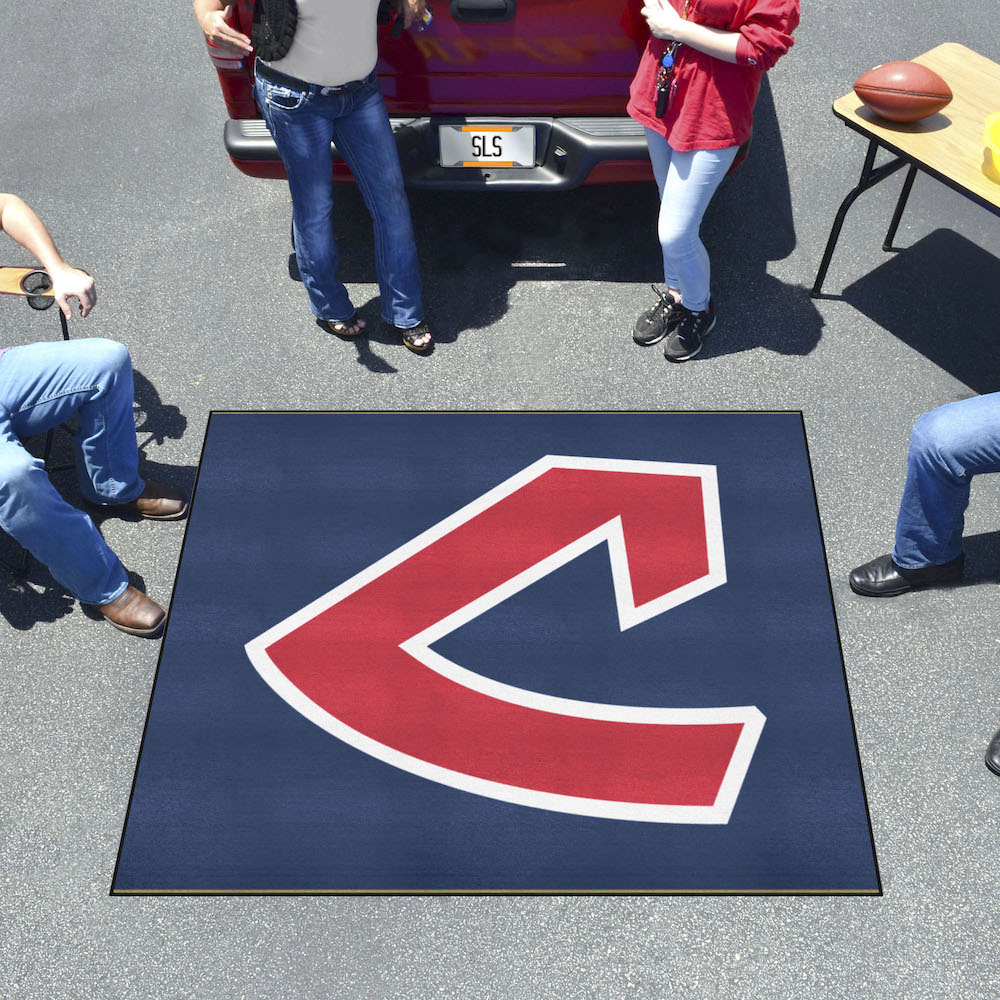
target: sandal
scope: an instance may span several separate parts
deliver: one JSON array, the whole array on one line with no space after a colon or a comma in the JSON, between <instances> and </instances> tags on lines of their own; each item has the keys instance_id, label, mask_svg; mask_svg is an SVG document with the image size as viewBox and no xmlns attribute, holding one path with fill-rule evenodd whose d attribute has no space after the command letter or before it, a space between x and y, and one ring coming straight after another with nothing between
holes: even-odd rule
<instances>
[{"instance_id":1,"label":"sandal","mask_svg":"<svg viewBox=\"0 0 1000 1000\"><path fill-rule=\"evenodd\" d=\"M346 338L352 338L357 337L364 333L366 328L366 324L364 320L360 318L356 310L347 320L340 321L325 320L321 322L335 335ZM352 332L352 327L358 327L358 329Z\"/></svg>"},{"instance_id":2,"label":"sandal","mask_svg":"<svg viewBox=\"0 0 1000 1000\"><path fill-rule=\"evenodd\" d=\"M411 328L402 328L398 326L394 328L402 335L403 344L411 351L422 354L430 351L434 344L430 329L426 322L421 322L418 326ZM418 339L425 336L428 338L425 343L419 345L414 342Z\"/></svg>"}]
</instances>

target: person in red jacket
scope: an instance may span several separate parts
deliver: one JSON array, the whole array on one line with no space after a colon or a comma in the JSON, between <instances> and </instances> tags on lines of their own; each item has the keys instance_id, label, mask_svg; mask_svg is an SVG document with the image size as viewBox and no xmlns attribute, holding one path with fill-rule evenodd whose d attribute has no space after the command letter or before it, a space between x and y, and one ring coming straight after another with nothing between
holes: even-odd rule
<instances>
[{"instance_id":1,"label":"person in red jacket","mask_svg":"<svg viewBox=\"0 0 1000 1000\"><path fill-rule=\"evenodd\" d=\"M645 126L652 164L662 200L657 229L663 252L666 294L657 292L659 301L635 320L632 338L644 347L666 339L664 354L668 361L681 362L697 355L717 318L711 297L709 256L699 237L700 224L713 194L734 161L738 148L750 137L753 109L762 77L793 44L792 34L800 19L800 0L647 0L642 10L651 34L630 89L629 115Z\"/></svg>"}]
</instances>

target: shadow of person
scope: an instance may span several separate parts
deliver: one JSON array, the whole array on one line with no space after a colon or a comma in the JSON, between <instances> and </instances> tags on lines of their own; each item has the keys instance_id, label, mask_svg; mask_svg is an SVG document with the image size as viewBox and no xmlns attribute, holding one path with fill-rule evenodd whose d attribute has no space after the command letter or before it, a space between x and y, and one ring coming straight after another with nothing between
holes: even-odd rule
<instances>
[{"instance_id":1,"label":"shadow of person","mask_svg":"<svg viewBox=\"0 0 1000 1000\"><path fill-rule=\"evenodd\" d=\"M754 135L745 164L724 180L707 211L701 235L711 257L713 298L719 314L719 332L725 335L710 338L702 355L738 353L760 347L787 355L808 355L820 342L824 321L806 287L783 282L767 272L768 263L789 257L796 245L786 158L770 86L765 74L754 112Z\"/></svg>"},{"instance_id":2,"label":"shadow of person","mask_svg":"<svg viewBox=\"0 0 1000 1000\"><path fill-rule=\"evenodd\" d=\"M155 386L139 370L133 370L134 386L134 414L137 438L141 438L144 433L148 435L145 441L140 441L138 448L142 453L152 441L161 446L167 438L180 439L186 430L188 421L177 406L163 403Z\"/></svg>"},{"instance_id":3,"label":"shadow of person","mask_svg":"<svg viewBox=\"0 0 1000 1000\"><path fill-rule=\"evenodd\" d=\"M53 581L48 571L33 561L27 577L13 572L5 565L0 567L0 616L13 628L19 631L27 631L40 622L53 622L73 612L75 601ZM0 559L9 560L18 558L20 553L13 550L14 542L5 536L0 536Z\"/></svg>"},{"instance_id":4,"label":"shadow of person","mask_svg":"<svg viewBox=\"0 0 1000 1000\"><path fill-rule=\"evenodd\" d=\"M379 298L371 299L357 308L358 315L366 324L364 332L356 336L340 336L329 331L320 319L316 320L317 325L331 337L353 344L357 352L356 361L373 374L395 374L398 370L391 363L371 349L371 341L387 344L396 342L396 338L389 336L385 330L385 324L381 321L378 310ZM288 272L291 280L301 283L302 279L294 247L288 258Z\"/></svg>"},{"instance_id":5,"label":"shadow of person","mask_svg":"<svg viewBox=\"0 0 1000 1000\"><path fill-rule=\"evenodd\" d=\"M371 343L390 344L398 343L399 335L381 320L378 309L378 298L369 300L357 309L358 315L365 323L364 331L356 336L341 336L330 332L320 319L316 321L318 326L331 337L352 345L357 352L356 361L374 374L395 374L398 370L390 362L372 350Z\"/></svg>"},{"instance_id":6,"label":"shadow of person","mask_svg":"<svg viewBox=\"0 0 1000 1000\"><path fill-rule=\"evenodd\" d=\"M987 583L1000 583L1000 530L963 537L963 546L966 556L964 579L964 585L975 585Z\"/></svg>"},{"instance_id":7,"label":"shadow of person","mask_svg":"<svg viewBox=\"0 0 1000 1000\"><path fill-rule=\"evenodd\" d=\"M80 604L55 581L46 567L39 561L32 559L27 574L23 575L9 571L6 567L0 568L0 616L13 628L19 631L30 631L36 624L53 622L72 613L78 605L85 617L97 622L104 622L103 616L96 607L88 604ZM145 579L135 571L126 570L129 583L145 592ZM5 544L10 544L10 539L4 539ZM2 555L7 558L5 550Z\"/></svg>"},{"instance_id":8,"label":"shadow of person","mask_svg":"<svg viewBox=\"0 0 1000 1000\"><path fill-rule=\"evenodd\" d=\"M455 342L460 335L492 327L508 314L511 289L521 281L654 283L662 280L662 262L655 234L657 199L655 184L588 185L571 191L511 192L502 189L466 191L410 190L408 194L419 253L427 315L438 345ZM718 308L725 317L727 336L710 342L706 352L737 352L761 346L785 354L807 355L821 339L822 319L806 288L787 284L767 274L768 262L786 258L795 247L787 166L771 93L765 78L757 104L754 142L747 162L723 183L704 222L703 237L711 251ZM338 184L333 204L340 279L348 284L375 284L374 247L370 218L356 186ZM398 333L379 322L377 310L371 309L365 338L358 341L359 363L385 374L396 370L367 346L372 343L398 343ZM288 262L290 277L299 278L293 253Z\"/></svg>"},{"instance_id":9,"label":"shadow of person","mask_svg":"<svg viewBox=\"0 0 1000 1000\"><path fill-rule=\"evenodd\" d=\"M590 281L653 282L663 277L658 251L652 239L623 239L623 234L652 229L656 210L655 187L645 184L623 184L551 193L489 191L410 191L409 196L420 258L427 314L438 344L454 343L462 334L489 328L504 318L509 309L511 288L523 280L549 283ZM368 216L355 189L338 187L334 226L344 238L338 241L341 279L349 283L375 283L374 254ZM370 314L362 312L369 324L367 338L376 343L398 343L399 333L381 323L373 300Z\"/></svg>"}]
</instances>

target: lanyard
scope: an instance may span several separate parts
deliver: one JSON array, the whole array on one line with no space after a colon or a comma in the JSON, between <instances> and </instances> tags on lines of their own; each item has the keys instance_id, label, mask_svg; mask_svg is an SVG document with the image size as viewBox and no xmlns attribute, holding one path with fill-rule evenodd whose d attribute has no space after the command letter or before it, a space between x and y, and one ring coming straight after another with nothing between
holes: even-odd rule
<instances>
[{"instance_id":1,"label":"lanyard","mask_svg":"<svg viewBox=\"0 0 1000 1000\"><path fill-rule=\"evenodd\" d=\"M670 91L670 80L674 68L677 52L680 46L679 41L673 40L668 45L660 61L660 65L657 75L655 87L656 109L656 118L662 118L665 113ZM686 19L689 11L691 0L685 0L684 9L681 16Z\"/></svg>"}]
</instances>

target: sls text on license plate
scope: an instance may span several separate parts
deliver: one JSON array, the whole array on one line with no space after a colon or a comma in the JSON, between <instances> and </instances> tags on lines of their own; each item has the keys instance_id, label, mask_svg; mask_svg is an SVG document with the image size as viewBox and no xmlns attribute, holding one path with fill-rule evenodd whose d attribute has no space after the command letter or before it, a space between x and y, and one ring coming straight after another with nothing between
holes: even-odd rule
<instances>
[{"instance_id":1,"label":"sls text on license plate","mask_svg":"<svg viewBox=\"0 0 1000 1000\"><path fill-rule=\"evenodd\" d=\"M534 125L441 125L439 129L440 151L440 162L443 167L530 167L534 165Z\"/></svg>"}]
</instances>

